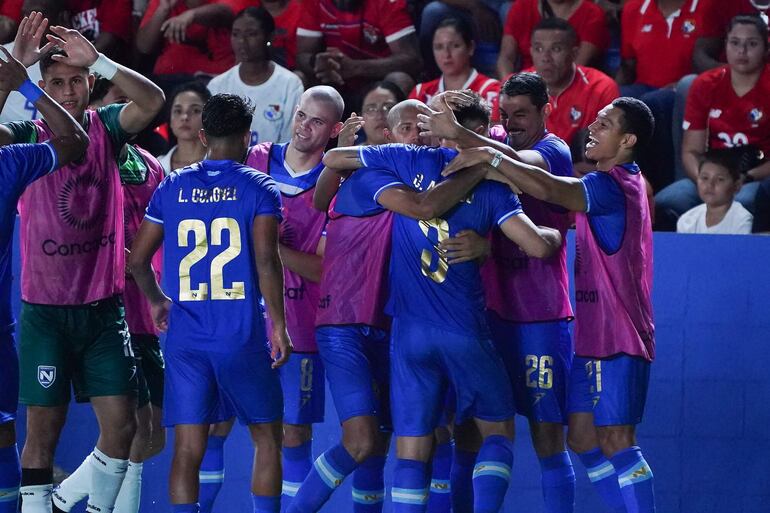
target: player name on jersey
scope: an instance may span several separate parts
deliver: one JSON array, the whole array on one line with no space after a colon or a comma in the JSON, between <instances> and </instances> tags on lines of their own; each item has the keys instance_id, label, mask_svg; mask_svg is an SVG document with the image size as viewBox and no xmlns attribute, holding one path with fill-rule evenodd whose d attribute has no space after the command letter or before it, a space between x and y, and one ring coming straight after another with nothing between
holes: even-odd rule
<instances>
[{"instance_id":1,"label":"player name on jersey","mask_svg":"<svg viewBox=\"0 0 770 513\"><path fill-rule=\"evenodd\" d=\"M237 187L214 187L210 189L192 188L191 191L179 190L178 199L178 203L185 203L189 202L196 203L214 203L238 200ZM189 198L187 195L188 191L190 194Z\"/></svg>"}]
</instances>

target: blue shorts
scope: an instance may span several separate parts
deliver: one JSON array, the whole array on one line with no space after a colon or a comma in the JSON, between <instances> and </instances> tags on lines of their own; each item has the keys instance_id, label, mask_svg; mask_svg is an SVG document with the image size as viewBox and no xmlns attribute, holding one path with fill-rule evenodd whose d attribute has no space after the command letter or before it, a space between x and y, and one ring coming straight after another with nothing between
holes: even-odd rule
<instances>
[{"instance_id":1,"label":"blue shorts","mask_svg":"<svg viewBox=\"0 0 770 513\"><path fill-rule=\"evenodd\" d=\"M19 399L19 363L15 340L12 332L0 334L0 424L6 423L16 419Z\"/></svg>"},{"instance_id":2,"label":"blue shorts","mask_svg":"<svg viewBox=\"0 0 770 513\"><path fill-rule=\"evenodd\" d=\"M389 386L389 352L390 336L387 331L370 326L358 324L359 325L323 326L316 329L316 339L330 389L340 422L359 416L378 416L382 429L390 429Z\"/></svg>"},{"instance_id":3,"label":"blue shorts","mask_svg":"<svg viewBox=\"0 0 770 513\"><path fill-rule=\"evenodd\" d=\"M570 413L593 413L595 426L623 425L635 425L641 423L646 400L650 370L650 363L642 358L625 355L619 355L611 358L601 359L593 359L575 356L570 378L568 408Z\"/></svg>"},{"instance_id":4,"label":"blue shorts","mask_svg":"<svg viewBox=\"0 0 770 513\"><path fill-rule=\"evenodd\" d=\"M280 368L280 380L283 392L284 404L284 424L303 425L324 422L325 396L324 367L320 355L316 353L291 353L289 361Z\"/></svg>"},{"instance_id":5,"label":"blue shorts","mask_svg":"<svg viewBox=\"0 0 770 513\"><path fill-rule=\"evenodd\" d=\"M449 332L434 325L394 317L392 329L391 370L391 401L394 429L397 436L423 436L431 433L439 424L449 386L454 387L456 398L455 410L457 425L473 417L489 421L504 421L512 418L515 413L513 397L504 365L491 340Z\"/></svg>"},{"instance_id":6,"label":"blue shorts","mask_svg":"<svg viewBox=\"0 0 770 513\"><path fill-rule=\"evenodd\" d=\"M567 389L574 348L569 330L569 324L567 320L533 323L516 323L503 320L497 314L490 312L488 316L493 340L507 368L511 381L518 413L535 422L565 423L567 415L566 409Z\"/></svg>"},{"instance_id":7,"label":"blue shorts","mask_svg":"<svg viewBox=\"0 0 770 513\"><path fill-rule=\"evenodd\" d=\"M272 362L269 352L263 349L225 353L186 349L167 349L165 356L164 411L164 426L182 424L213 424L236 416L242 424L268 423L281 419L283 411L282 396L278 372L271 368Z\"/></svg>"}]
</instances>

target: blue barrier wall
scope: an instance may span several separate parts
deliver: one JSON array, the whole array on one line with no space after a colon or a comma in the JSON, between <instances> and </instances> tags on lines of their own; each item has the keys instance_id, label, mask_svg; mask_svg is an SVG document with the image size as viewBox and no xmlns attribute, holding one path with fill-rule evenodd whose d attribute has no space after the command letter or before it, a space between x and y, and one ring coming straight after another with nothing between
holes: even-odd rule
<instances>
[{"instance_id":1,"label":"blue barrier wall","mask_svg":"<svg viewBox=\"0 0 770 513\"><path fill-rule=\"evenodd\" d=\"M655 269L654 300L658 355L654 363L645 418L639 430L639 441L654 472L659 513L767 513L770 509L770 473L766 470L770 447L770 371L770 237L680 235L661 233L655 235ZM536 513L543 512L537 460L530 445L526 423L518 420L513 480L504 511ZM252 511L248 492L251 448L245 429L237 427L226 444L226 479L215 510L224 513ZM89 406L73 406L57 455L57 462L68 471L74 470L93 446L98 432ZM170 449L145 465L142 512L169 512L166 488ZM576 513L596 513L604 511L579 462L574 458L578 480ZM336 442L340 430L330 399L327 403L326 424L317 427L314 448L316 453ZM351 512L349 482L341 488L323 512ZM23 411L19 431L23 438ZM168 448L173 444L173 436L169 436Z\"/></svg>"}]
</instances>

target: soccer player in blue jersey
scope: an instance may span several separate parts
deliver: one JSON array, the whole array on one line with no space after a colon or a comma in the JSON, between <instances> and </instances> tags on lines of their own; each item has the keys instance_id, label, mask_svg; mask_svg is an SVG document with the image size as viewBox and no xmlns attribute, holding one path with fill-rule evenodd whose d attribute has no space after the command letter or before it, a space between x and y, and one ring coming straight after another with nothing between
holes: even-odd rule
<instances>
[{"instance_id":1,"label":"soccer player in blue jersey","mask_svg":"<svg viewBox=\"0 0 770 513\"><path fill-rule=\"evenodd\" d=\"M548 260L530 259L497 230L492 236L491 255L483 270L492 337L506 364L515 392L517 411L528 418L533 445L540 461L542 489L547 513L570 513L574 510L575 478L573 467L565 447L564 425L567 419L567 386L573 350L568 324L573 316L568 295L569 286L566 263L566 248ZM453 142L464 148L490 145L529 164L537 166L556 176L573 176L570 148L563 140L546 130L545 123L551 109L546 83L535 73L519 73L506 81L501 90L500 105L503 127L497 127L497 141L462 126L455 120L451 109L439 105L439 112L432 112L423 124L431 135ZM521 199L525 211L536 224L557 228L564 236L570 224L567 210L524 194ZM457 513L468 511L470 504L455 495ZM465 449L461 436L456 447Z\"/></svg>"},{"instance_id":2,"label":"soccer player in blue jersey","mask_svg":"<svg viewBox=\"0 0 770 513\"><path fill-rule=\"evenodd\" d=\"M478 264L474 262L465 262L450 266L436 245L466 228L485 234L496 224L513 240L533 256L547 257L562 244L558 231L534 226L521 209L518 199L503 185L486 181L476 186L466 198L439 217L421 219L414 201L414 190L427 190L441 181L440 171L456 154L453 150L389 145L381 147L365 147L358 150L332 150L325 159L325 164L338 169L368 167L353 174L341 187L354 189L349 205L337 203L335 210L358 215L383 207L400 213L394 221L391 263L391 294L388 304L389 313L393 316L391 376L392 381L391 400L398 458L393 484L392 497L395 512L425 511L429 477L427 466L433 446L433 431L438 424L447 387L451 385L456 392L456 418L459 423L473 418L484 440L474 472L474 512L491 512L500 510L509 482L512 462L513 399L503 363L490 341Z\"/></svg>"},{"instance_id":3,"label":"soccer player in blue jersey","mask_svg":"<svg viewBox=\"0 0 770 513\"><path fill-rule=\"evenodd\" d=\"M0 47L2 58L0 65L0 93L7 95L12 91L18 91L41 112L55 137L42 144L15 144L0 148L0 240L0 513L17 513L21 468L16 444L15 421L18 404L19 370L16 346L13 335L15 324L11 306L11 250L17 201L28 184L60 167L65 166L82 155L88 145L88 137L80 125L64 109L37 86L30 81L24 66L10 55L4 48ZM4 126L1 130L5 136L7 130Z\"/></svg>"},{"instance_id":4,"label":"soccer player in blue jersey","mask_svg":"<svg viewBox=\"0 0 770 513\"><path fill-rule=\"evenodd\" d=\"M151 303L155 324L168 332L166 343L166 368L164 424L175 427L175 447L169 490L174 513L198 512L198 473L205 449L210 425L223 420L222 413L230 411L248 426L256 448L251 486L254 513L278 513L281 489L281 422L284 407L277 368L288 360L292 347L286 328L283 298L283 271L278 250L278 228L281 217L280 193L272 178L241 163L247 151L253 108L238 96L222 94L211 97L203 109L201 139L207 147L206 160L168 175L154 194L131 251L130 266L135 279ZM159 288L150 264L153 254L163 244L167 295ZM262 296L272 321L269 350L260 303Z\"/></svg>"}]
</instances>

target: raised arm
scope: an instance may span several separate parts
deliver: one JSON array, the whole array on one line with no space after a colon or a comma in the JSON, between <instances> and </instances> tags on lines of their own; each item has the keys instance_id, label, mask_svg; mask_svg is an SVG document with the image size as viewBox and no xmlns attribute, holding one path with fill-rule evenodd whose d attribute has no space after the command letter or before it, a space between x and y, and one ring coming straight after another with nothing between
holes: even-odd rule
<instances>
[{"instance_id":1,"label":"raised arm","mask_svg":"<svg viewBox=\"0 0 770 513\"><path fill-rule=\"evenodd\" d=\"M136 134L147 126L164 106L165 98L161 89L148 79L132 70L111 60L104 55L97 52L93 44L77 31L59 26L55 26L50 28L54 35L48 35L49 41L56 43L65 51L67 55L54 55L53 59L75 67L86 67L107 79L124 91L130 100L121 111L119 121L122 129L129 134Z\"/></svg>"},{"instance_id":2,"label":"raised arm","mask_svg":"<svg viewBox=\"0 0 770 513\"><path fill-rule=\"evenodd\" d=\"M172 9L177 0L159 0L157 7L147 22L142 24L138 29L136 37L136 47L141 54L153 54L160 44L163 38L163 32L161 28L169 16Z\"/></svg>"},{"instance_id":3,"label":"raised arm","mask_svg":"<svg viewBox=\"0 0 770 513\"><path fill-rule=\"evenodd\" d=\"M354 170L363 167L364 165L360 158L359 151L360 147L344 147L342 148L335 148L325 153L323 158L323 162L326 167L335 170Z\"/></svg>"},{"instance_id":4,"label":"raised arm","mask_svg":"<svg viewBox=\"0 0 770 513\"><path fill-rule=\"evenodd\" d=\"M580 180L575 178L555 176L542 168L515 160L491 147L464 149L449 164L442 173L446 176L467 167L498 162L497 169L525 193L544 201L562 206L572 211L586 211L587 207L584 189Z\"/></svg>"},{"instance_id":5,"label":"raised arm","mask_svg":"<svg viewBox=\"0 0 770 513\"><path fill-rule=\"evenodd\" d=\"M145 219L142 223L132 245L128 258L128 264L130 272L139 287L150 302L153 320L157 328L162 331L166 331L168 327L168 314L172 301L164 294L156 280L156 276L152 269L151 262L153 257L162 244L164 233L163 225Z\"/></svg>"},{"instance_id":6,"label":"raised arm","mask_svg":"<svg viewBox=\"0 0 770 513\"><path fill-rule=\"evenodd\" d=\"M260 288L272 322L273 330L269 338L272 347L271 354L274 361L273 368L281 367L287 361L293 349L291 341L287 332L284 305L284 290L283 269L278 244L278 219L273 216L265 215L259 215L254 218L252 229L254 250Z\"/></svg>"},{"instance_id":7,"label":"raised arm","mask_svg":"<svg viewBox=\"0 0 770 513\"><path fill-rule=\"evenodd\" d=\"M0 62L0 90L6 94L13 90L17 90L33 103L43 116L54 134L51 143L56 151L59 166L64 166L83 155L88 145L89 139L81 125L77 122L57 103L53 100L38 86L30 81L25 67L8 52L4 47L0 46L0 51L3 55L3 62ZM0 144L4 145L14 143L13 135L8 128L0 126Z\"/></svg>"}]
</instances>

